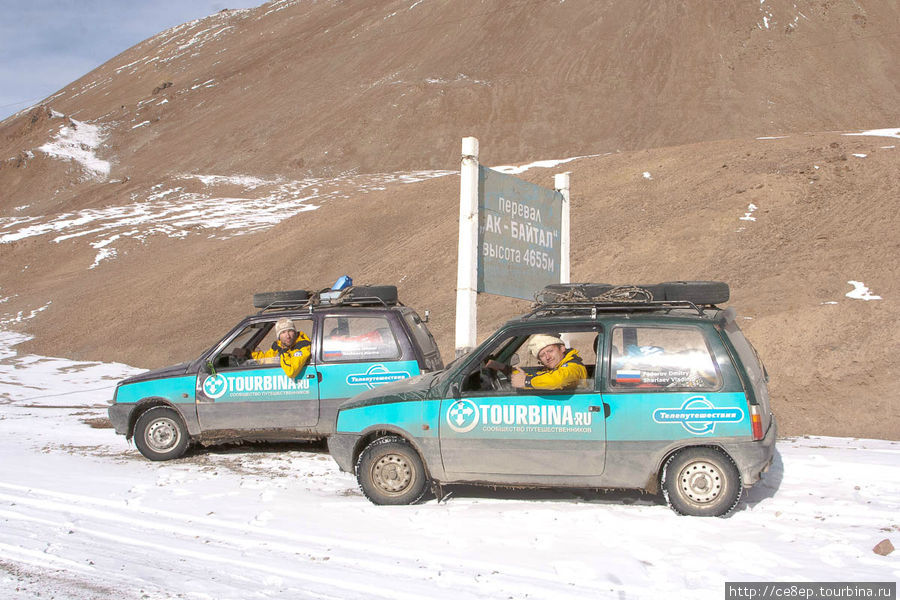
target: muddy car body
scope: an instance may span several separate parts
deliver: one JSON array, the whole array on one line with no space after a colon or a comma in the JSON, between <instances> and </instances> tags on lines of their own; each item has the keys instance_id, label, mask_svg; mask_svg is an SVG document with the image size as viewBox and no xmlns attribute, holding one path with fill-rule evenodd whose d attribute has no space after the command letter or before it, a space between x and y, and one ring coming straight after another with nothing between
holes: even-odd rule
<instances>
[{"instance_id":1,"label":"muddy car body","mask_svg":"<svg viewBox=\"0 0 900 600\"><path fill-rule=\"evenodd\" d=\"M721 516L737 505L743 488L753 485L772 462L777 428L769 406L765 368L737 325L735 311L714 305L728 299L727 286L700 281L691 286L673 286L668 295L692 300L667 300L665 284L641 287L657 293L635 293L632 287L624 296L595 298L581 294L538 304L533 312L507 323L469 354L454 361L445 370L360 394L339 409L335 434L329 439L330 452L343 470L356 473L365 496L379 505L416 502L428 484L479 483L493 485L594 488L632 488L663 493L672 508L683 514ZM560 336L568 348L577 349L588 376L565 390L513 389L506 370L495 366L515 364L528 374L539 369L525 349L534 335Z\"/></svg>"},{"instance_id":2,"label":"muddy car body","mask_svg":"<svg viewBox=\"0 0 900 600\"><path fill-rule=\"evenodd\" d=\"M309 294L303 291L256 294L254 304L265 309L242 320L219 341L193 361L137 375L119 383L108 413L116 432L134 439L140 452L154 461L179 457L192 441L206 444L244 440L275 441L320 439L332 434L337 405L361 391L443 367L439 351L425 323L413 309L398 303L394 286L356 287L338 294ZM268 348L275 338L274 325L281 318L289 318L310 340L311 360L295 378L288 378L277 360L255 360L245 355L255 348Z\"/></svg>"}]
</instances>

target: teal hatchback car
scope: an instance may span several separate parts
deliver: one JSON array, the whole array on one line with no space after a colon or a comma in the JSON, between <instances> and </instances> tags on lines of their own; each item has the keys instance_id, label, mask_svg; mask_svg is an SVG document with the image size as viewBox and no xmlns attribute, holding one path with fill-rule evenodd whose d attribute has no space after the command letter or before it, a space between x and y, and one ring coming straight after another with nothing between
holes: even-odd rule
<instances>
[{"instance_id":1,"label":"teal hatchback car","mask_svg":"<svg viewBox=\"0 0 900 600\"><path fill-rule=\"evenodd\" d=\"M311 294L303 290L255 294L254 305L262 310L246 318L195 360L131 377L118 383L108 414L115 431L131 439L143 455L152 460L166 460L180 457L192 442L207 444L245 440L287 441L320 439L332 434L337 406L355 394L404 378L435 371L443 366L437 346L426 324L413 309L399 302L395 286L357 286L336 292L328 291ZM295 329L309 338L310 360L296 376L290 377L282 368L279 358L253 358L253 351L271 348L276 337L276 322L289 318Z\"/></svg>"},{"instance_id":2,"label":"teal hatchback car","mask_svg":"<svg viewBox=\"0 0 900 600\"><path fill-rule=\"evenodd\" d=\"M366 391L339 407L335 431L328 441L330 452L342 470L355 473L363 493L375 504L404 504L418 501L428 488L459 483L517 486L591 488L634 488L662 494L672 509L681 514L721 517L736 507L744 488L755 484L773 461L777 427L769 405L766 370L755 350L739 329L734 309L716 306L728 300L728 286L720 282L674 282L649 286L569 285L543 291L533 311L505 324L478 347L441 370ZM566 386L553 389L524 386L521 381L553 381L546 368L544 351L538 352L547 340L559 340L559 353L569 360Z\"/></svg>"}]
</instances>

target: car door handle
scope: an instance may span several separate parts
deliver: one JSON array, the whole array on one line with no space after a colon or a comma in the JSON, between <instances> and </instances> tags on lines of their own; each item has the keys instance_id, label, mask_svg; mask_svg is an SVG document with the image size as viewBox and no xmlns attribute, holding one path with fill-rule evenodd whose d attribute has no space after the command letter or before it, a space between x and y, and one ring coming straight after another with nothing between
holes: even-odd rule
<instances>
[{"instance_id":1,"label":"car door handle","mask_svg":"<svg viewBox=\"0 0 900 600\"><path fill-rule=\"evenodd\" d=\"M317 373L307 375L307 379L311 379L316 378L318 382L322 382L322 376L321 372L315 372Z\"/></svg>"},{"instance_id":2,"label":"car door handle","mask_svg":"<svg viewBox=\"0 0 900 600\"><path fill-rule=\"evenodd\" d=\"M589 407L589 412L599 412L603 411L604 415L604 418L608 418L611 413L610 405L603 403L601 410L601 406L591 405Z\"/></svg>"}]
</instances>

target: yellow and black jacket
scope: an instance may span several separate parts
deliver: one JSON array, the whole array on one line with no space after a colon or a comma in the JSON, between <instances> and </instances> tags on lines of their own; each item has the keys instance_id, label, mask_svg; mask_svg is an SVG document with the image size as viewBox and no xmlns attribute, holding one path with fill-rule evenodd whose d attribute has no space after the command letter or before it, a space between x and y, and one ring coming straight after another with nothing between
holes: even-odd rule
<instances>
[{"instance_id":1,"label":"yellow and black jacket","mask_svg":"<svg viewBox=\"0 0 900 600\"><path fill-rule=\"evenodd\" d=\"M526 388L560 390L575 389L580 381L587 378L587 371L576 349L569 349L556 368L542 370L533 375L526 374L525 381Z\"/></svg>"},{"instance_id":2,"label":"yellow and black jacket","mask_svg":"<svg viewBox=\"0 0 900 600\"><path fill-rule=\"evenodd\" d=\"M311 352L311 344L309 338L302 332L298 332L298 338L290 348L283 348L279 339L274 341L271 348L266 351L256 351L251 354L253 359L263 359L276 357L280 357L280 364L285 373L292 379L296 377L308 362Z\"/></svg>"}]
</instances>

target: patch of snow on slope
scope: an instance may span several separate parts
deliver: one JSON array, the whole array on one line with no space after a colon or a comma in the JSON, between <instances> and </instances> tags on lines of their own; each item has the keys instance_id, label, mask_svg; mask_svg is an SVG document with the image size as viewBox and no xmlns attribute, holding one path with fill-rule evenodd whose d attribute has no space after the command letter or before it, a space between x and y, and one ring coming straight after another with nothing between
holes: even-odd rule
<instances>
[{"instance_id":1,"label":"patch of snow on slope","mask_svg":"<svg viewBox=\"0 0 900 600\"><path fill-rule=\"evenodd\" d=\"M70 119L72 126L63 125L53 141L38 148L39 150L52 157L77 162L94 177L108 178L110 170L110 163L97 157L95 153L105 138L105 134L100 126Z\"/></svg>"},{"instance_id":2,"label":"patch of snow on slope","mask_svg":"<svg viewBox=\"0 0 900 600\"><path fill-rule=\"evenodd\" d=\"M847 283L855 287L853 290L845 294L846 297L868 301L871 300L881 300L881 296L873 295L868 288L863 282L857 281L848 281Z\"/></svg>"},{"instance_id":3,"label":"patch of snow on slope","mask_svg":"<svg viewBox=\"0 0 900 600\"><path fill-rule=\"evenodd\" d=\"M180 186L166 188L164 184L156 184L143 197L133 196L134 202L121 206L88 209L56 215L13 217L0 217L0 243L7 243L31 237L55 234L54 243L82 237L98 251L91 268L118 254L112 243L120 243L128 239L143 241L154 235L180 238L200 233L215 239L224 239L268 229L282 221L302 212L315 210L324 202L333 201L383 188L388 184L417 182L432 178L450 175L455 171L418 171L420 172L344 176L332 179L314 178L298 181L286 181L280 178L269 180L251 176L183 175L181 180L200 180L209 191L189 192ZM217 195L214 188L221 185L244 187L245 196Z\"/></svg>"},{"instance_id":4,"label":"patch of snow on slope","mask_svg":"<svg viewBox=\"0 0 900 600\"><path fill-rule=\"evenodd\" d=\"M856 133L846 133L845 136L871 136L890 137L900 139L900 128L888 128L884 129L876 129L864 131Z\"/></svg>"},{"instance_id":5,"label":"patch of snow on slope","mask_svg":"<svg viewBox=\"0 0 900 600\"><path fill-rule=\"evenodd\" d=\"M608 155L609 153L597 154L587 155L555 160L543 160L534 162L519 166L501 166L491 167L491 169L500 172L513 175L520 174L532 168L552 168L562 164L581 159Z\"/></svg>"},{"instance_id":6,"label":"patch of snow on slope","mask_svg":"<svg viewBox=\"0 0 900 600\"><path fill-rule=\"evenodd\" d=\"M24 311L19 311L14 317L0 318L0 326L15 324L20 324L35 317L38 314L49 308L53 301L49 301L41 307L26 312ZM4 301L9 299L5 298Z\"/></svg>"},{"instance_id":7,"label":"patch of snow on slope","mask_svg":"<svg viewBox=\"0 0 900 600\"><path fill-rule=\"evenodd\" d=\"M272 13L280 11L295 5L299 4L302 0L275 0L267 4L271 8L259 17L261 19Z\"/></svg>"}]
</instances>

